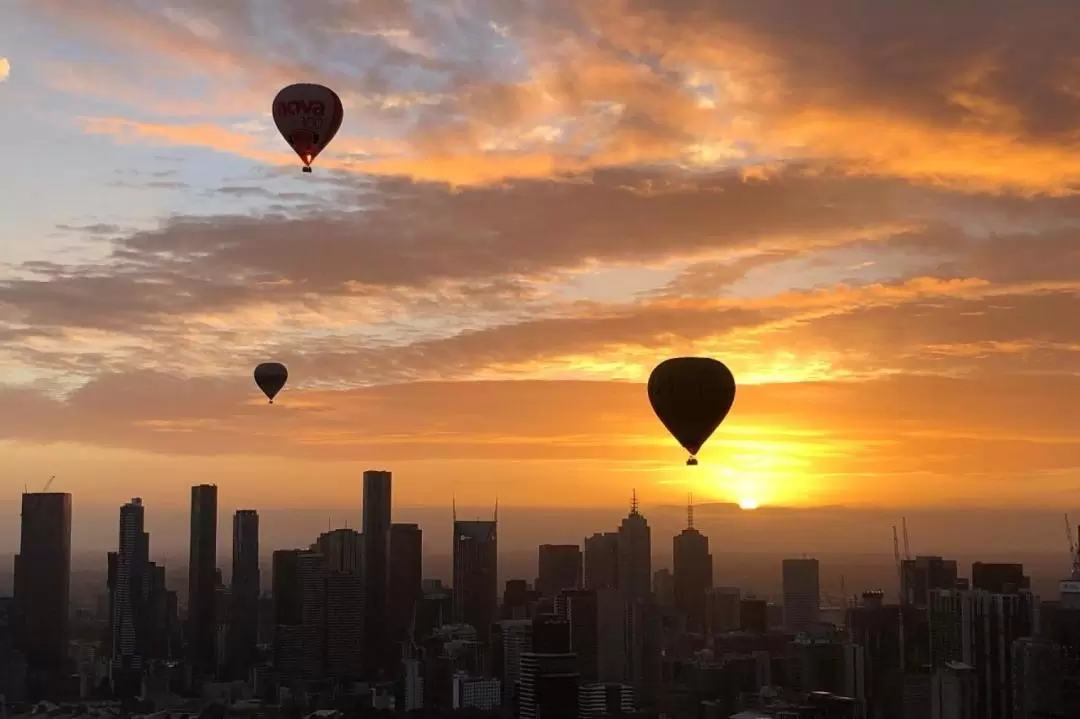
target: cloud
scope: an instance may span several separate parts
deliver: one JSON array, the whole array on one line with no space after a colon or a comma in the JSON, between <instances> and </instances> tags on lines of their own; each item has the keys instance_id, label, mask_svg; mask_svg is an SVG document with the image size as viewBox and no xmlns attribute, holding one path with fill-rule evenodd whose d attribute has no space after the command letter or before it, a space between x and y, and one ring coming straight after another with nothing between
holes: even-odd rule
<instances>
[{"instance_id":1,"label":"cloud","mask_svg":"<svg viewBox=\"0 0 1080 719\"><path fill-rule=\"evenodd\" d=\"M7 58L0 56L0 82L2 82L9 77L11 68L9 60Z\"/></svg>"},{"instance_id":2,"label":"cloud","mask_svg":"<svg viewBox=\"0 0 1080 719\"><path fill-rule=\"evenodd\" d=\"M1080 166L1073 129L1080 114L1080 93L1073 78L1078 55L1072 29L1080 19L1080 8L1065 0L1030 5L994 0L988 7L958 0L930 6L832 0L811 9L774 1L739 0L718 6L638 0L534 4L475 0L428 14L394 1L369 14L352 3L330 3L287 20L297 46L311 51L288 58L268 51L269 32L252 23L249 5L190 4L184 12L153 12L126 0L97 3L92 14L52 0L35 4L31 11L82 37L153 60L158 69L188 67L201 78L213 73L219 83L209 96L194 94L212 118L222 98L246 98L251 115L265 114L265 97L299 75L335 85L347 100L347 125L364 133L339 139L323 166L460 183L491 183L507 177L539 177L633 164L671 163L712 167L770 165L795 158L855 174L885 175L975 190L1068 194L1078 182ZM207 125L98 117L90 129L174 144L201 144L269 163L286 161L286 152L259 149ZM146 104L187 102L146 88ZM93 83L57 84L84 93ZM104 84L117 89L125 80L113 77ZM355 71L341 71L346 57Z\"/></svg>"}]
</instances>

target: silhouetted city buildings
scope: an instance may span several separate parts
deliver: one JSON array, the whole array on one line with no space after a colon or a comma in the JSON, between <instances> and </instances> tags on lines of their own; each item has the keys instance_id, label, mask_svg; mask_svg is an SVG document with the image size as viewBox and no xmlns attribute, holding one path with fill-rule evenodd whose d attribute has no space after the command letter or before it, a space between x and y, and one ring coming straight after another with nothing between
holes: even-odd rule
<instances>
[{"instance_id":1,"label":"silhouetted city buildings","mask_svg":"<svg viewBox=\"0 0 1080 719\"><path fill-rule=\"evenodd\" d=\"M388 645L387 609L391 518L391 471L369 470L363 473L363 569L365 610L364 619L367 642L367 669L371 672L386 668L390 653Z\"/></svg>"},{"instance_id":2,"label":"silhouetted city buildings","mask_svg":"<svg viewBox=\"0 0 1080 719\"><path fill-rule=\"evenodd\" d=\"M544 596L553 598L563 589L574 589L582 587L583 575L582 551L579 545L561 545L543 544L538 547L538 576L536 582L536 590Z\"/></svg>"},{"instance_id":3,"label":"silhouetted city buildings","mask_svg":"<svg viewBox=\"0 0 1080 719\"><path fill-rule=\"evenodd\" d=\"M688 523L686 528L673 538L673 592L674 606L685 616L687 632L704 633L708 625L707 594L713 586L713 559L709 551L709 539L693 526L693 508L691 502L688 506Z\"/></svg>"},{"instance_id":4,"label":"silhouetted city buildings","mask_svg":"<svg viewBox=\"0 0 1080 719\"><path fill-rule=\"evenodd\" d=\"M217 588L220 583L216 564L217 542L217 510L218 504L217 487L213 485L198 485L191 488L190 533L190 547L188 569L187 627L186 638L190 663L194 672L201 675L213 675L218 664L217 645Z\"/></svg>"},{"instance_id":5,"label":"silhouetted city buildings","mask_svg":"<svg viewBox=\"0 0 1080 719\"><path fill-rule=\"evenodd\" d=\"M229 662L231 677L242 680L255 662L258 636L258 616L260 591L259 516L255 510L236 510L233 519L232 546L231 609L229 620Z\"/></svg>"},{"instance_id":6,"label":"silhouetted city buildings","mask_svg":"<svg viewBox=\"0 0 1080 719\"><path fill-rule=\"evenodd\" d=\"M14 584L15 644L25 659L27 695L32 699L42 698L54 691L70 666L68 654L70 597L72 497L67 493L24 493L22 497L20 543L19 552L14 559Z\"/></svg>"},{"instance_id":7,"label":"silhouetted city buildings","mask_svg":"<svg viewBox=\"0 0 1080 719\"><path fill-rule=\"evenodd\" d=\"M255 510L236 510L233 519L231 582L225 587L215 561L217 498L213 485L192 487L188 623L180 633L176 593L168 590L166 568L151 561L146 508L138 498L120 507L116 550L107 553L107 592L93 614L104 625L88 643L85 609L75 611L76 631L61 634L44 619L65 618L49 589L70 582L70 535L53 530L70 526L70 496L58 495L39 506L27 494L14 600L0 599L0 689L9 700L37 697L155 701L173 691L193 696L258 697L266 703L308 709L342 705L426 712L489 711L516 717L597 717L646 711L679 719L741 716L866 719L1029 719L1080 715L1080 578L1061 581L1058 600L1040 601L1030 593L1030 581L1019 564L974 562L970 579L956 576L956 561L936 557L896 558L900 592L864 591L858 599L823 596L817 559L784 559L779 568L781 595L752 595L735 586L714 587L709 542L688 513L688 527L672 538L672 566L652 571L651 528L634 499L617 532L588 534L583 555L576 545L538 545L536 589L521 579L508 579L498 607L498 519L454 520L453 585L423 576L423 533L419 525L390 522L388 473L365 475L365 525L376 539L386 526L384 550L353 529L330 529L305 548L273 550L270 594L260 597L260 518ZM372 640L368 597L386 594L376 642ZM385 561L368 576L369 557L385 556ZM41 644L27 629L43 627Z\"/></svg>"},{"instance_id":8,"label":"silhouetted city buildings","mask_svg":"<svg viewBox=\"0 0 1080 719\"><path fill-rule=\"evenodd\" d=\"M453 545L453 609L455 622L470 625L475 628L479 639L484 642L489 639L491 626L498 615L498 567L497 518L491 521L471 520L457 520L455 515Z\"/></svg>"}]
</instances>

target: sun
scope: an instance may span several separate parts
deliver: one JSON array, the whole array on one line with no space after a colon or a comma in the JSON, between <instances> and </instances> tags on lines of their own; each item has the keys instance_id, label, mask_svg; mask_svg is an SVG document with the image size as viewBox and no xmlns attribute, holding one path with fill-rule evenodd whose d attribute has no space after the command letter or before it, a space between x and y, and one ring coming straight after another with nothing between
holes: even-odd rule
<instances>
[{"instance_id":1,"label":"sun","mask_svg":"<svg viewBox=\"0 0 1080 719\"><path fill-rule=\"evenodd\" d=\"M743 498L738 501L738 506L743 510L754 510L759 507L759 503L756 499L750 498Z\"/></svg>"}]
</instances>

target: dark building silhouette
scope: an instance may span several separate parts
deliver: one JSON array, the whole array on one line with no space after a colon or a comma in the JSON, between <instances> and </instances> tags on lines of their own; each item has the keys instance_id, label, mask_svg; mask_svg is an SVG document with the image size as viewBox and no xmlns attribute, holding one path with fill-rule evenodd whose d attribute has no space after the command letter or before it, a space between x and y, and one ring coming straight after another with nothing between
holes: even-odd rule
<instances>
[{"instance_id":1,"label":"dark building silhouette","mask_svg":"<svg viewBox=\"0 0 1080 719\"><path fill-rule=\"evenodd\" d=\"M423 596L423 537L421 528L415 524L394 523L390 527L390 561L388 583L388 624L392 632L391 641L393 650L392 659L400 658L402 645L409 637L417 607Z\"/></svg>"},{"instance_id":2,"label":"dark building silhouette","mask_svg":"<svg viewBox=\"0 0 1080 719\"><path fill-rule=\"evenodd\" d=\"M503 596L501 612L502 619L527 619L529 614L529 603L535 599L535 593L530 590L526 581L522 579L512 579L506 581Z\"/></svg>"},{"instance_id":3,"label":"dark building silhouette","mask_svg":"<svg viewBox=\"0 0 1080 719\"><path fill-rule=\"evenodd\" d=\"M811 558L799 558L782 560L783 601L783 617L785 630L789 632L811 631L819 622L820 592L820 569L818 560Z\"/></svg>"},{"instance_id":4,"label":"dark building silhouette","mask_svg":"<svg viewBox=\"0 0 1080 719\"><path fill-rule=\"evenodd\" d=\"M693 527L693 508L691 503L688 507L688 527L673 538L673 583L674 605L686 618L686 627L688 632L703 633L707 630L707 594L713 584L713 560L709 550L709 539Z\"/></svg>"},{"instance_id":5,"label":"dark building silhouette","mask_svg":"<svg viewBox=\"0 0 1080 719\"><path fill-rule=\"evenodd\" d=\"M391 519L391 471L369 470L363 473L363 569L365 604L364 624L367 666L371 672L386 667L388 655L386 617L388 590L388 568Z\"/></svg>"},{"instance_id":6,"label":"dark building silhouette","mask_svg":"<svg viewBox=\"0 0 1080 719\"><path fill-rule=\"evenodd\" d=\"M767 631L769 626L768 617L768 601L762 598L747 597L740 600L740 631L763 634Z\"/></svg>"},{"instance_id":7,"label":"dark building silhouette","mask_svg":"<svg viewBox=\"0 0 1080 719\"><path fill-rule=\"evenodd\" d=\"M623 519L618 534L618 587L629 602L650 597L652 577L651 560L651 530L644 516L640 514L635 490L632 498L630 514Z\"/></svg>"},{"instance_id":8,"label":"dark building silhouette","mask_svg":"<svg viewBox=\"0 0 1080 719\"><path fill-rule=\"evenodd\" d=\"M491 626L497 616L498 585L497 568L498 553L497 540L497 519L490 521L457 521L455 510L453 550L453 609L455 622L469 624L476 628L478 640L484 642L489 640Z\"/></svg>"},{"instance_id":9,"label":"dark building silhouette","mask_svg":"<svg viewBox=\"0 0 1080 719\"><path fill-rule=\"evenodd\" d=\"M344 572L361 572L363 564L363 535L355 530L347 528L342 528L325 532L316 540L314 548L326 558L328 570Z\"/></svg>"},{"instance_id":10,"label":"dark building silhouette","mask_svg":"<svg viewBox=\"0 0 1080 719\"><path fill-rule=\"evenodd\" d=\"M23 493L22 500L20 550L15 558L14 595L17 631L16 639L27 665L27 693L31 699L43 698L68 669L69 614L71 551L71 495L67 493Z\"/></svg>"},{"instance_id":11,"label":"dark building silhouette","mask_svg":"<svg viewBox=\"0 0 1080 719\"><path fill-rule=\"evenodd\" d=\"M196 674L205 675L214 672L217 665L216 639L217 625L216 609L219 578L216 565L217 537L217 487L213 485L198 485L191 488L190 545L188 572L188 591L187 636L189 660Z\"/></svg>"},{"instance_id":12,"label":"dark building silhouette","mask_svg":"<svg viewBox=\"0 0 1080 719\"><path fill-rule=\"evenodd\" d=\"M280 677L296 676L300 668L300 654L303 640L302 627L302 619L303 593L300 581L299 560L302 550L278 550L272 554L272 608L273 640L273 662L276 674Z\"/></svg>"},{"instance_id":13,"label":"dark building silhouette","mask_svg":"<svg viewBox=\"0 0 1080 719\"><path fill-rule=\"evenodd\" d=\"M147 645L151 628L148 624L147 602L149 591L149 538L145 531L145 513L141 498L135 498L120 508L118 550L115 555L115 567L110 585L110 601L111 667L114 692L120 696L135 696L139 692Z\"/></svg>"},{"instance_id":14,"label":"dark building silhouette","mask_svg":"<svg viewBox=\"0 0 1080 719\"><path fill-rule=\"evenodd\" d=\"M930 591L937 589L953 590L957 588L957 564L955 560L948 560L938 556L918 556L913 559L901 560L901 593L903 602L924 609L927 605Z\"/></svg>"},{"instance_id":15,"label":"dark building silhouette","mask_svg":"<svg viewBox=\"0 0 1080 719\"><path fill-rule=\"evenodd\" d=\"M973 562L972 567L972 573L969 588L994 593L1012 593L1022 589L1030 589L1030 579L1024 575L1023 564L1015 563L993 563Z\"/></svg>"},{"instance_id":16,"label":"dark building silhouette","mask_svg":"<svg viewBox=\"0 0 1080 719\"><path fill-rule=\"evenodd\" d=\"M533 622L531 650L521 653L520 687L518 711L519 719L578 719L578 699L580 679L575 655L570 649L570 621L552 615L540 615Z\"/></svg>"},{"instance_id":17,"label":"dark building silhouette","mask_svg":"<svg viewBox=\"0 0 1080 719\"><path fill-rule=\"evenodd\" d=\"M232 677L239 679L246 678L247 673L257 658L256 649L258 638L258 617L260 586L259 547L259 514L254 510L237 510L233 518L231 592L231 608L229 626L229 664Z\"/></svg>"},{"instance_id":18,"label":"dark building silhouette","mask_svg":"<svg viewBox=\"0 0 1080 719\"><path fill-rule=\"evenodd\" d=\"M606 533L597 533L585 539L584 544L584 588L591 589L609 589L618 587L619 551L619 535L616 531Z\"/></svg>"},{"instance_id":19,"label":"dark building silhouette","mask_svg":"<svg viewBox=\"0 0 1080 719\"><path fill-rule=\"evenodd\" d=\"M576 589L582 587L582 554L579 545L557 545L545 544L538 547L538 576L535 587L543 596L554 597L565 589Z\"/></svg>"}]
</instances>

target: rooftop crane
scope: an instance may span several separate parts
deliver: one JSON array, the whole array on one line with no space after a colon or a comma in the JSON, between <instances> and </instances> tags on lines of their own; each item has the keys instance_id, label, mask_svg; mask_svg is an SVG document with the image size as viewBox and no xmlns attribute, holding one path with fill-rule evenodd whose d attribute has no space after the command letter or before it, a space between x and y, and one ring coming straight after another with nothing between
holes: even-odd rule
<instances>
[{"instance_id":1,"label":"rooftop crane","mask_svg":"<svg viewBox=\"0 0 1080 719\"><path fill-rule=\"evenodd\" d=\"M1065 530L1070 559L1071 579L1076 580L1080 580L1080 555L1078 552L1076 541L1068 514L1064 515Z\"/></svg>"}]
</instances>

